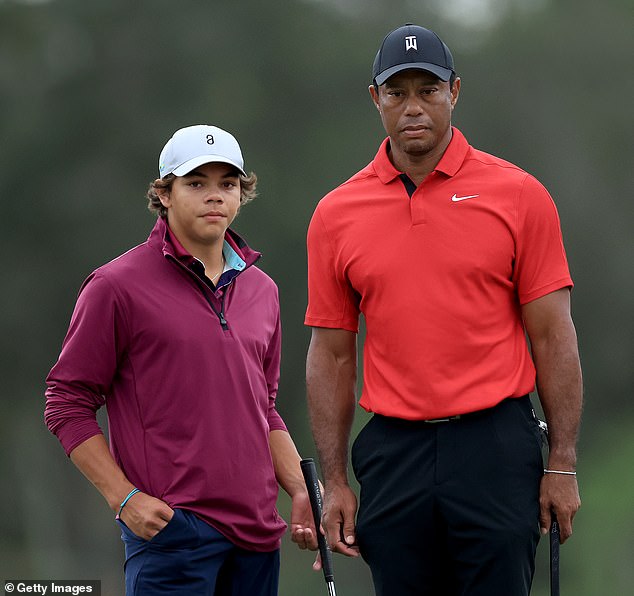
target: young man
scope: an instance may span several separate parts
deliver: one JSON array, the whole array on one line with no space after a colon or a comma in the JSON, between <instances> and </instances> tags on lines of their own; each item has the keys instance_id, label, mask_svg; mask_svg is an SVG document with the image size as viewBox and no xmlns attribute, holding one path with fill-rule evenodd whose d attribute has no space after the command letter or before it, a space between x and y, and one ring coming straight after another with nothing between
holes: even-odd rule
<instances>
[{"instance_id":1,"label":"young man","mask_svg":"<svg viewBox=\"0 0 634 596\"><path fill-rule=\"evenodd\" d=\"M580 504L575 472L577 435L582 403L581 377L575 330L570 315L570 277L555 206L545 188L530 175L510 163L472 148L450 121L461 89L449 49L432 31L409 24L388 33L375 58L370 93L388 136L371 163L319 202L308 232L309 302L305 323L313 328L307 363L308 400L325 483L324 529L333 550L355 557L360 552L370 566L377 594L407 596L426 594L528 595L539 533L547 531L553 511L560 522L562 542L572 534L572 519ZM359 511L347 478L347 451L355 404L356 337L360 313L365 317L364 382L360 404L374 415L355 440L351 461L361 488ZM550 454L545 471L541 460L540 435L528 395L535 388L536 370L539 395L550 430Z\"/></svg>"},{"instance_id":2,"label":"young man","mask_svg":"<svg viewBox=\"0 0 634 596\"><path fill-rule=\"evenodd\" d=\"M256 177L245 173L241 149L232 134L213 126L197 125L178 130L166 144L159 158L159 176L148 190L149 208L159 216L147 241L93 272L83 283L59 359L47 378L45 419L74 463L101 492L119 521L126 552L125 574L127 595L179 595L206 594L244 596L277 594L280 538L287 527L276 511L277 481L292 498L292 538L303 548L317 548L310 510L296 449L275 406L280 364L280 319L277 287L256 265L260 255L229 227L243 204L255 196ZM110 441L109 449L94 416L103 404L107 405Z\"/></svg>"}]
</instances>

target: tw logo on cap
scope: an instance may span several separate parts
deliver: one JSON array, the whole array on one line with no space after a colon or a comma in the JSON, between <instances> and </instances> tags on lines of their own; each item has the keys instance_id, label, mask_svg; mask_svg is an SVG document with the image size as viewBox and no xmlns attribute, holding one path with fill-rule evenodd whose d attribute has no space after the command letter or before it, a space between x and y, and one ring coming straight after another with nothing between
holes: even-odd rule
<instances>
[{"instance_id":1,"label":"tw logo on cap","mask_svg":"<svg viewBox=\"0 0 634 596\"><path fill-rule=\"evenodd\" d=\"M406 36L405 39L405 50L406 52L412 49L417 51L417 40L416 36Z\"/></svg>"}]
</instances>

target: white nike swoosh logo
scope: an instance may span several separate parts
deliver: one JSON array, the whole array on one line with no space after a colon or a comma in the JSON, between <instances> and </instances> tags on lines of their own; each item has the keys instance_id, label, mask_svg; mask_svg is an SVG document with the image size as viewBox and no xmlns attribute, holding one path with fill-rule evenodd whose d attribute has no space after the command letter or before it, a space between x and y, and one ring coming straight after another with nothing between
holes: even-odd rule
<instances>
[{"instance_id":1,"label":"white nike swoosh logo","mask_svg":"<svg viewBox=\"0 0 634 596\"><path fill-rule=\"evenodd\" d=\"M451 199L454 202L456 202L472 198L480 197L479 196L478 194L459 197L455 194L454 194Z\"/></svg>"}]
</instances>

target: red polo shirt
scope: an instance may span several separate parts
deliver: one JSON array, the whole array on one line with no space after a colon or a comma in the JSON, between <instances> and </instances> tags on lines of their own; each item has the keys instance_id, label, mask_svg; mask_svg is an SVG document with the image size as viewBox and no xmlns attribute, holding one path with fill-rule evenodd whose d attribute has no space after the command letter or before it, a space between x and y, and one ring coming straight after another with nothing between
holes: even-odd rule
<instances>
[{"instance_id":1,"label":"red polo shirt","mask_svg":"<svg viewBox=\"0 0 634 596\"><path fill-rule=\"evenodd\" d=\"M408 419L429 419L465 413L493 406L504 398L521 396L534 390L535 371L525 338L520 306L572 283L565 254L557 211L549 194L537 180L513 164L477 150L454 127L452 139L438 166L410 196L387 154L387 138L371 163L320 201L311 221L308 234L309 302L305 322L309 326L346 329L357 333L360 313L364 315L366 326L363 391L360 403L367 411Z\"/></svg>"}]
</instances>

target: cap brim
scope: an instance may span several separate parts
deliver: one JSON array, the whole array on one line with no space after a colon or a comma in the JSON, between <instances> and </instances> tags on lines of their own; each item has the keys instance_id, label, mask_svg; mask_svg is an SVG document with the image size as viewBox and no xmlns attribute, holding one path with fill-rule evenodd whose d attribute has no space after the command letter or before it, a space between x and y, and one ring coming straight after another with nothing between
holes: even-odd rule
<instances>
[{"instance_id":1,"label":"cap brim","mask_svg":"<svg viewBox=\"0 0 634 596\"><path fill-rule=\"evenodd\" d=\"M200 166L209 163L225 163L234 166L242 175L247 176L244 170L240 165L224 156L214 155L203 155L192 159L180 165L170 172L177 176L183 176Z\"/></svg>"},{"instance_id":2,"label":"cap brim","mask_svg":"<svg viewBox=\"0 0 634 596\"><path fill-rule=\"evenodd\" d=\"M446 68L430 63L403 63L387 69L375 77L375 81L377 85L381 85L386 82L388 78L399 72L412 69L417 70L423 70L433 74L443 81L448 81L453 73L451 69Z\"/></svg>"}]
</instances>

